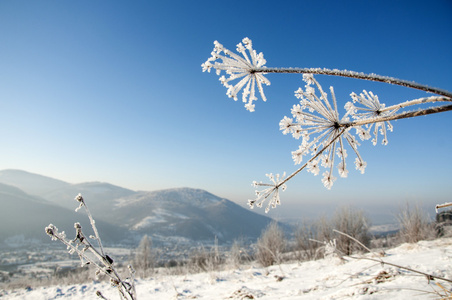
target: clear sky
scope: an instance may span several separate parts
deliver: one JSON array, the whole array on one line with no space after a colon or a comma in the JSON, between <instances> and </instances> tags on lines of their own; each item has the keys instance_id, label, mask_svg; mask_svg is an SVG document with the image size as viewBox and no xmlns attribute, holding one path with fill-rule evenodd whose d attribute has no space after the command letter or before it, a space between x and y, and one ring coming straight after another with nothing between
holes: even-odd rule
<instances>
[{"instance_id":1,"label":"clear sky","mask_svg":"<svg viewBox=\"0 0 452 300\"><path fill-rule=\"evenodd\" d=\"M5 0L0 2L0 169L20 169L72 182L101 181L136 190L153 190L183 186L203 189L242 204L254 196L253 180L265 180L264 173L290 173L296 169L290 153L298 148L297 141L280 133L278 123L297 102L293 92L304 84L300 75L266 75L273 84L265 88L267 103L257 101L255 113L246 112L242 103L230 100L214 73L203 73L200 66L210 55L215 39L231 50L245 37L252 39L254 48L265 55L268 67L321 67L345 69L397 77L452 91L452 1L100 1L37 1ZM367 204L403 203L408 200L434 203L452 200L452 133L452 112L394 122L394 132L389 134L389 144L373 146L370 141L362 143L360 152L368 164L365 175L351 168L348 179L338 179L331 190L325 190L320 177L304 172L290 182L282 200L284 205L275 214L300 215L317 207L323 208L340 203ZM324 88L334 85L340 107L350 100L349 93L371 90L387 105L424 96L422 92L350 79L316 76Z\"/></svg>"}]
</instances>

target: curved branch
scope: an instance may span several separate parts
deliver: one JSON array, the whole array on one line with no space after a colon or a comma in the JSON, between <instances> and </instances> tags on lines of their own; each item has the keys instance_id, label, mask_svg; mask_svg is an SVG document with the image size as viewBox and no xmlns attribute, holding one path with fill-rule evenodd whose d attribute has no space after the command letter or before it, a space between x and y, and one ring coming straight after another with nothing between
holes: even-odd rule
<instances>
[{"instance_id":1,"label":"curved branch","mask_svg":"<svg viewBox=\"0 0 452 300\"><path fill-rule=\"evenodd\" d=\"M409 81L403 80L397 78L385 76L374 74L366 74L366 73L344 70L321 68L267 68L255 68L248 71L251 73L288 73L311 74L315 74L336 76L353 78L386 83L391 84L398 85L406 87L420 90L440 95L447 97L452 98L452 93L448 91L441 89L424 85Z\"/></svg>"}]
</instances>

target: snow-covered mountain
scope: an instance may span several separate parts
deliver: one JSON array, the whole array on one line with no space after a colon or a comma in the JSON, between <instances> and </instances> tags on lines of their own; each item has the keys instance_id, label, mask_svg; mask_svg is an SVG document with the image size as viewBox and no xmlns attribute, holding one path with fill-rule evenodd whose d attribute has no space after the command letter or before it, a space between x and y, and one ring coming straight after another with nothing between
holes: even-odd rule
<instances>
[{"instance_id":1,"label":"snow-covered mountain","mask_svg":"<svg viewBox=\"0 0 452 300\"><path fill-rule=\"evenodd\" d=\"M150 192L140 192L129 196L116 199L114 205L104 209L111 210L108 214L112 219L107 220L117 225L122 224L132 230L148 234L166 236L177 236L184 237L194 240L213 240L217 237L219 241L230 241L235 238L246 237L255 238L259 236L262 230L272 219L252 212L226 199L218 197L204 190L187 188L176 188Z\"/></svg>"},{"instance_id":2,"label":"snow-covered mountain","mask_svg":"<svg viewBox=\"0 0 452 300\"><path fill-rule=\"evenodd\" d=\"M111 242L118 243L124 239L124 231L130 232L129 237L137 239L142 235L147 234L159 239L158 237L179 239L183 238L196 241L212 241L216 238L221 242L227 242L237 238L257 238L271 219L248 210L226 199L218 197L204 190L188 188L179 188L148 192L137 192L106 183L96 182L73 184L47 177L18 170L2 170L0 174L0 202L3 206L0 224L3 228L10 228L13 223L14 230L8 231L15 234L0 233L0 243L8 237L27 232L27 236L44 233L44 227L51 223L66 230L68 237L74 222L79 221L89 229L89 223L82 209L78 214L73 211L78 205L73 198L80 192L97 222L102 237L105 233Z\"/></svg>"}]
</instances>

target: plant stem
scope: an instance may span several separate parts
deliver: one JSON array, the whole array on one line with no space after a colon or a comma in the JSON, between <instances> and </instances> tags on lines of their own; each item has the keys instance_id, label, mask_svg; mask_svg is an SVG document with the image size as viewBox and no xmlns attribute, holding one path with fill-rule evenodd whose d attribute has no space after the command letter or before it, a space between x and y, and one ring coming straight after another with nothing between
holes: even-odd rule
<instances>
[{"instance_id":1,"label":"plant stem","mask_svg":"<svg viewBox=\"0 0 452 300\"><path fill-rule=\"evenodd\" d=\"M346 128L355 126L359 126L381 122L401 119L415 117L448 111L452 110L452 105L445 105L443 106L435 107L408 112L404 112L399 114L379 117L368 119L349 122L339 124L340 127L346 127Z\"/></svg>"},{"instance_id":2,"label":"plant stem","mask_svg":"<svg viewBox=\"0 0 452 300\"><path fill-rule=\"evenodd\" d=\"M279 183L276 187L277 188L284 184L295 176L304 169L307 165L309 163L315 159L319 156L326 150L343 134L347 128L347 127L343 126L345 127L338 133L336 137L335 137L314 156L310 159L301 167L294 172L285 179Z\"/></svg>"},{"instance_id":3,"label":"plant stem","mask_svg":"<svg viewBox=\"0 0 452 300\"><path fill-rule=\"evenodd\" d=\"M433 275L426 273L407 267L387 262L380 258L379 259L375 259L366 257L355 257L350 255L349 257L355 259L361 259L373 261L381 263L382 265L386 264L389 265L403 269L426 276L428 280L433 279L437 279L452 282L452 280L445 278ZM335 229L332 230L337 233L338 233L347 237L357 243L372 254L377 255L355 238L347 234Z\"/></svg>"},{"instance_id":4,"label":"plant stem","mask_svg":"<svg viewBox=\"0 0 452 300\"><path fill-rule=\"evenodd\" d=\"M446 281L452 283L452 280L446 278L433 275L426 273L407 267L396 264L390 263L386 261L376 259L367 257L359 257L349 256L350 258L357 259L361 259L373 261L392 266L397 267L403 269L426 276L428 280L436 279Z\"/></svg>"},{"instance_id":5,"label":"plant stem","mask_svg":"<svg viewBox=\"0 0 452 300\"><path fill-rule=\"evenodd\" d=\"M401 103L387 107L384 108L380 110L381 112L394 110L414 105L416 105L428 103L445 101L446 102L452 102L452 99L447 97L437 97L434 96L430 97L426 97L412 100Z\"/></svg>"},{"instance_id":6,"label":"plant stem","mask_svg":"<svg viewBox=\"0 0 452 300\"><path fill-rule=\"evenodd\" d=\"M287 73L310 74L315 74L336 76L353 78L386 83L391 84L398 85L406 87L420 90L440 95L447 97L452 98L452 93L442 89L431 87L413 82L399 79L398 78L383 76L375 74L366 74L366 73L344 70L321 68L267 68L255 68L250 70L250 73Z\"/></svg>"}]
</instances>

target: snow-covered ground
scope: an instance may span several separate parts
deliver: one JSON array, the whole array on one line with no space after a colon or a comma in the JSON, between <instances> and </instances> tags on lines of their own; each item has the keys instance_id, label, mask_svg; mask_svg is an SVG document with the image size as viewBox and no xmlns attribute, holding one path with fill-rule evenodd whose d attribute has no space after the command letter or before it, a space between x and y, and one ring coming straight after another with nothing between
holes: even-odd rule
<instances>
[{"instance_id":1,"label":"snow-covered ground","mask_svg":"<svg viewBox=\"0 0 452 300\"><path fill-rule=\"evenodd\" d=\"M429 280L424 276L393 267L362 259L353 259L346 257L344 261L336 257L329 257L321 260L298 263L284 264L267 268L249 267L234 270L187 275L169 276L158 275L147 280L137 280L138 299L435 299L439 299L439 295L431 294L435 290L445 293L436 285L436 281ZM424 241L414 244L404 244L396 248L388 250L383 260L434 275L452 279L452 238L445 238L432 241ZM95 291L100 290L108 299L119 299L117 292L106 283L94 283L74 285L37 288L32 290L0 291L0 299L97 299ZM446 288L450 288L452 285L438 280ZM367 253L365 257L375 257Z\"/></svg>"}]
</instances>

